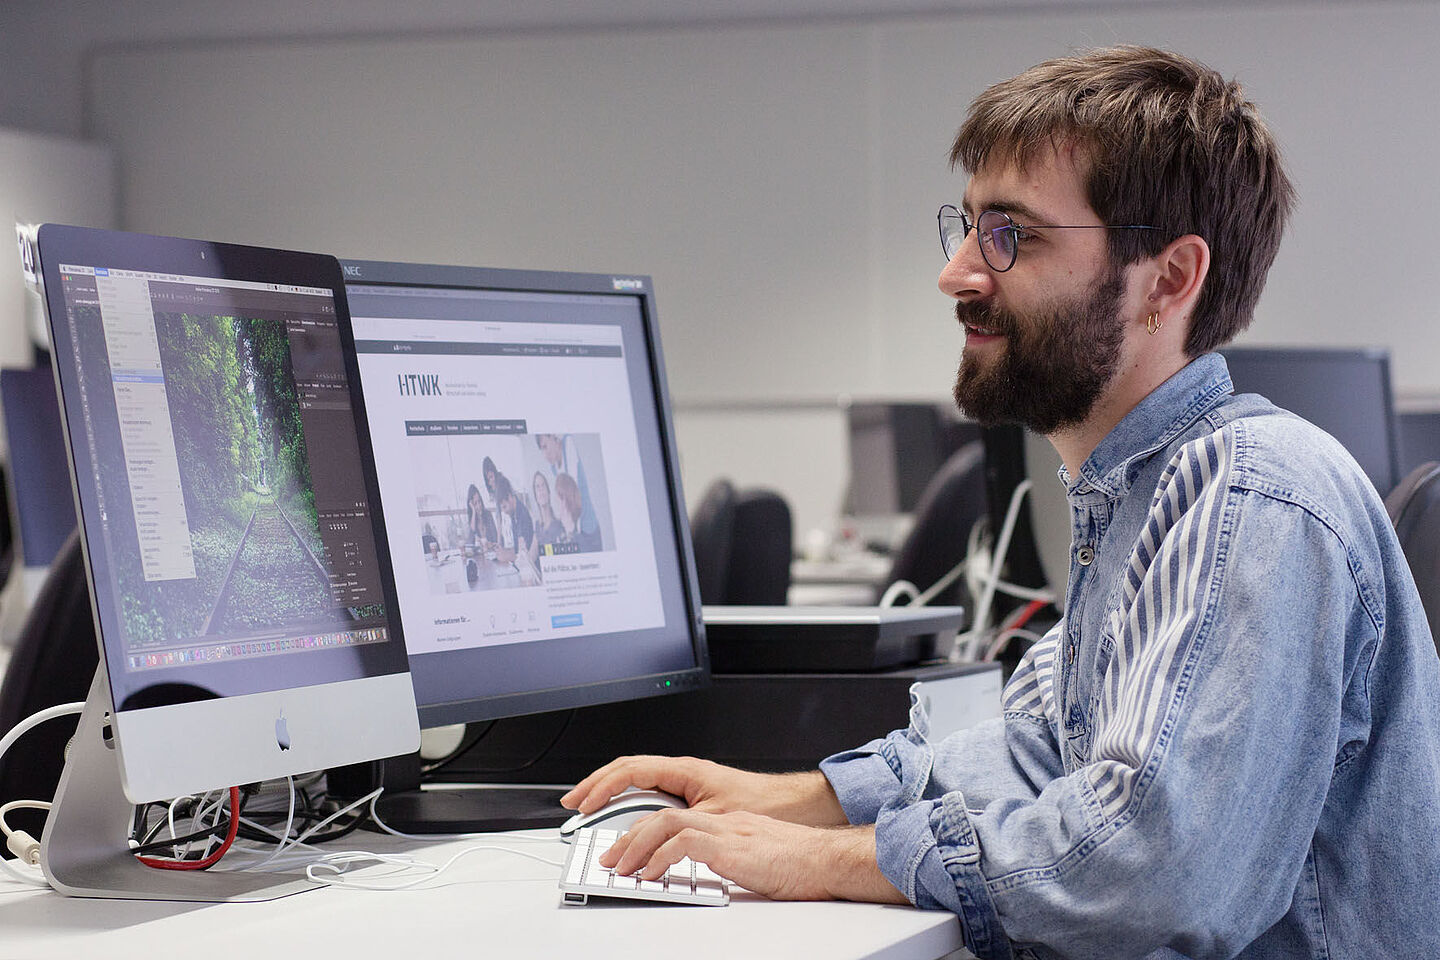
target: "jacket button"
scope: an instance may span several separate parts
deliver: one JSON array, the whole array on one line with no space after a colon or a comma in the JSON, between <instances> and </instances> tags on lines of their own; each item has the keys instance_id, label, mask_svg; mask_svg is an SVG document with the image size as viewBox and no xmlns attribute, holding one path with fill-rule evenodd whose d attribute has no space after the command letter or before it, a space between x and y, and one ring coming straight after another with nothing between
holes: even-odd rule
<instances>
[{"instance_id":1,"label":"jacket button","mask_svg":"<svg viewBox=\"0 0 1440 960\"><path fill-rule=\"evenodd\" d=\"M1076 551L1075 556L1076 561L1082 566L1088 566L1093 562L1095 554L1094 549L1088 545L1080 546Z\"/></svg>"}]
</instances>

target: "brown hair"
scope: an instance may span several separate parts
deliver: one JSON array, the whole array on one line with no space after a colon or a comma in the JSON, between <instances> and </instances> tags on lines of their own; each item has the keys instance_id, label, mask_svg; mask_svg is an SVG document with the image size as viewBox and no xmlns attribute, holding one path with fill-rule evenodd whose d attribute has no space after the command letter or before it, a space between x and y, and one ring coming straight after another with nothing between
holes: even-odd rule
<instances>
[{"instance_id":1,"label":"brown hair","mask_svg":"<svg viewBox=\"0 0 1440 960\"><path fill-rule=\"evenodd\" d=\"M1074 145L1083 165L1087 198L1093 210L1107 224L1149 224L1159 230L1113 230L1108 232L1111 261L1119 267L1159 253L1169 242L1190 232L1203 237L1211 249L1211 265L1186 337L1185 351L1193 357L1226 343L1248 326L1294 202L1294 191L1281 162L1278 146L1254 105L1245 99L1239 85L1193 59L1151 48L1120 46L1047 61L985 90L975 101L951 148L950 162L973 173L991 161L1023 168L1044 149Z\"/></svg>"},{"instance_id":2,"label":"brown hair","mask_svg":"<svg viewBox=\"0 0 1440 960\"><path fill-rule=\"evenodd\" d=\"M554 484L554 493L556 498L565 504L566 509L573 521L578 522L581 512L581 495L578 485L575 480L570 474L562 472L556 476Z\"/></svg>"}]
</instances>

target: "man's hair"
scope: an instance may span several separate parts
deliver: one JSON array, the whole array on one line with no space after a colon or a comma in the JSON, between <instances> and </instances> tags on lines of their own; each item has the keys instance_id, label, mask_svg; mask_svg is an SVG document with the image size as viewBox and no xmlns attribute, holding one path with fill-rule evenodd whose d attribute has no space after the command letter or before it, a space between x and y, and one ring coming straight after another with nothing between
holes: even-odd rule
<instances>
[{"instance_id":1,"label":"man's hair","mask_svg":"<svg viewBox=\"0 0 1440 960\"><path fill-rule=\"evenodd\" d=\"M1228 342L1249 325L1294 201L1294 190L1282 166L1278 146L1255 106L1244 98L1240 86L1194 60L1153 48L1119 46L1044 62L1013 78L991 86L976 99L951 148L951 163L974 173L989 163L1025 167L1047 149L1074 146L1091 209L1107 224L1145 224L1161 229L1108 231L1111 261L1119 267L1159 253L1169 242L1191 232L1204 238L1211 250L1211 266L1193 313L1184 348L1192 358Z\"/></svg>"},{"instance_id":2,"label":"man's hair","mask_svg":"<svg viewBox=\"0 0 1440 960\"><path fill-rule=\"evenodd\" d=\"M513 489L511 483L505 475L497 471L495 496L498 503L502 503L508 500L513 494Z\"/></svg>"}]
</instances>

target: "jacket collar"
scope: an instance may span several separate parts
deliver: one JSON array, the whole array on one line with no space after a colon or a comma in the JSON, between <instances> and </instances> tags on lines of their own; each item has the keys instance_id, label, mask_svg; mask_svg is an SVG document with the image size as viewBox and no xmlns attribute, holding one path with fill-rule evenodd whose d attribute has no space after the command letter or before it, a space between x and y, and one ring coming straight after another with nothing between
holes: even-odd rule
<instances>
[{"instance_id":1,"label":"jacket collar","mask_svg":"<svg viewBox=\"0 0 1440 960\"><path fill-rule=\"evenodd\" d=\"M1234 390L1224 359L1216 352L1196 358L1145 397L1101 441L1082 465L1079 479L1072 478L1065 467L1061 467L1060 475L1069 496L1090 499L1090 494L1099 494L1106 499L1116 499L1125 495L1147 457L1166 446Z\"/></svg>"}]
</instances>

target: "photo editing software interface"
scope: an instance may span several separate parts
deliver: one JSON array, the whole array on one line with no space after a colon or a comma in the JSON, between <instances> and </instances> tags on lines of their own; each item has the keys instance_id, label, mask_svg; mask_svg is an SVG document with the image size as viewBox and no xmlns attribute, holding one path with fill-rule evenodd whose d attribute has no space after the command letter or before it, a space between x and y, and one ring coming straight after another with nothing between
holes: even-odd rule
<instances>
[{"instance_id":1,"label":"photo editing software interface","mask_svg":"<svg viewBox=\"0 0 1440 960\"><path fill-rule=\"evenodd\" d=\"M86 500L99 507L87 534L105 541L93 549L97 598L114 606L120 638L107 631L114 702L119 709L164 704L166 697L227 696L352 678L368 647L389 643L384 596L333 294L323 288L124 270L98 265L61 264L59 269L68 331L75 356L83 436L71 419L72 440L90 471Z\"/></svg>"},{"instance_id":2,"label":"photo editing software interface","mask_svg":"<svg viewBox=\"0 0 1440 960\"><path fill-rule=\"evenodd\" d=\"M644 296L604 277L605 289L575 290L579 275L360 262L346 265L347 289L401 617L423 726L462 722L667 692L696 685L703 675L697 604L687 587L681 512L671 446L662 427L663 375Z\"/></svg>"}]
</instances>

